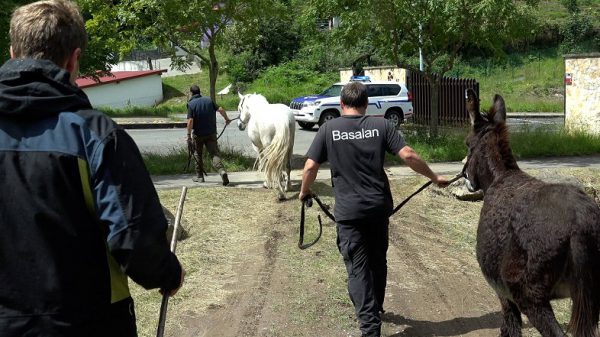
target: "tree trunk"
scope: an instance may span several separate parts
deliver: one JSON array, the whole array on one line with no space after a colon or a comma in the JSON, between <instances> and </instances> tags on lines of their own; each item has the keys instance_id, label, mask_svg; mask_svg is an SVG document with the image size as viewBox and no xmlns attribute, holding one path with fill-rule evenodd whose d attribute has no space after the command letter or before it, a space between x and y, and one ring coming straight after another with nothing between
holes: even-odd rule
<instances>
[{"instance_id":1,"label":"tree trunk","mask_svg":"<svg viewBox=\"0 0 600 337\"><path fill-rule=\"evenodd\" d=\"M210 96L213 101L216 102L216 83L218 75L219 67L217 59L215 53L213 41L209 41L209 46L208 48L210 61L209 68L209 76L210 92Z\"/></svg>"}]
</instances>

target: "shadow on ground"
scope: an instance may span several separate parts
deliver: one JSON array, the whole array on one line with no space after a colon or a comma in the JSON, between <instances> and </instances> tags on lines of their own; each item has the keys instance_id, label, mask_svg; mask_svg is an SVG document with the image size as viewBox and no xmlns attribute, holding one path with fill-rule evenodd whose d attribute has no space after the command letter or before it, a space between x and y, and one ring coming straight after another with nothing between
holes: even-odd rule
<instances>
[{"instance_id":1,"label":"shadow on ground","mask_svg":"<svg viewBox=\"0 0 600 337\"><path fill-rule=\"evenodd\" d=\"M444 321L436 322L415 320L390 312L384 314L382 318L384 322L394 323L396 325L402 325L409 326L403 331L389 337L398 337L417 336L422 337L445 336L460 336L476 330L485 329L497 329L499 333L502 317L500 312L489 313L479 317L459 317Z\"/></svg>"}]
</instances>

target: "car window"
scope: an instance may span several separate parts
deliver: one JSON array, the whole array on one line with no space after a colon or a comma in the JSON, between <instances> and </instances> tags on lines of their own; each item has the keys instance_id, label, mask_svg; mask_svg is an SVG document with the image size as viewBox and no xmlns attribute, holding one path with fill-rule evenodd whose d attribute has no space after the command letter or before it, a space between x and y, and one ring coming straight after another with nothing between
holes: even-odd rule
<instances>
[{"instance_id":1,"label":"car window","mask_svg":"<svg viewBox=\"0 0 600 337\"><path fill-rule=\"evenodd\" d=\"M369 97L380 96L382 96L382 89L383 89L381 85L368 85L367 88L367 93Z\"/></svg>"},{"instance_id":2,"label":"car window","mask_svg":"<svg viewBox=\"0 0 600 337\"><path fill-rule=\"evenodd\" d=\"M401 88L399 85L395 85L391 84L393 85L384 85L382 89L383 89L382 97L383 96L395 96L399 94L401 90Z\"/></svg>"},{"instance_id":3,"label":"car window","mask_svg":"<svg viewBox=\"0 0 600 337\"><path fill-rule=\"evenodd\" d=\"M319 96L334 97L339 96L341 95L342 85L333 85L318 95L321 95Z\"/></svg>"}]
</instances>

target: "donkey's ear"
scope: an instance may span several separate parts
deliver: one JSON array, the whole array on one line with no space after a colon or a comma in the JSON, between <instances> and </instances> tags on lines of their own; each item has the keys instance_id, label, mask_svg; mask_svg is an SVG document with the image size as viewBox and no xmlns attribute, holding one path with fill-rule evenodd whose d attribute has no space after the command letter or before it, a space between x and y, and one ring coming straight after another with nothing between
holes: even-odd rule
<instances>
[{"instance_id":1,"label":"donkey's ear","mask_svg":"<svg viewBox=\"0 0 600 337\"><path fill-rule=\"evenodd\" d=\"M243 97L243 96L238 90L238 95L241 100Z\"/></svg>"},{"instance_id":2,"label":"donkey's ear","mask_svg":"<svg viewBox=\"0 0 600 337\"><path fill-rule=\"evenodd\" d=\"M479 102L477 95L473 89L466 89L466 107L470 117L471 121L471 125L474 126L479 123L483 121L483 119L480 113Z\"/></svg>"},{"instance_id":3,"label":"donkey's ear","mask_svg":"<svg viewBox=\"0 0 600 337\"><path fill-rule=\"evenodd\" d=\"M501 123L505 123L506 119L506 111L504 99L500 95L496 94L494 98L493 111L494 109L493 119L496 124Z\"/></svg>"}]
</instances>

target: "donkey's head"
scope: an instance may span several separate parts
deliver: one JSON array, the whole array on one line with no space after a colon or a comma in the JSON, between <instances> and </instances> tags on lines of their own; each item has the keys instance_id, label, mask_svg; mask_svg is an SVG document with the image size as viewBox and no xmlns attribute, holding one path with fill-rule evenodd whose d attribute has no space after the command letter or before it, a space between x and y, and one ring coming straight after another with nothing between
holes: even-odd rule
<instances>
[{"instance_id":1,"label":"donkey's head","mask_svg":"<svg viewBox=\"0 0 600 337\"><path fill-rule=\"evenodd\" d=\"M465 166L465 176L467 187L472 192L481 189L485 191L500 174L508 169L518 168L509 145L506 123L506 110L503 98L499 95L495 95L493 105L487 114L481 115L479 105L479 99L476 94L472 89L468 89L466 94L467 98L467 110L470 116L472 128L466 140L466 144L468 148L468 153L467 162Z\"/></svg>"}]
</instances>

